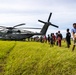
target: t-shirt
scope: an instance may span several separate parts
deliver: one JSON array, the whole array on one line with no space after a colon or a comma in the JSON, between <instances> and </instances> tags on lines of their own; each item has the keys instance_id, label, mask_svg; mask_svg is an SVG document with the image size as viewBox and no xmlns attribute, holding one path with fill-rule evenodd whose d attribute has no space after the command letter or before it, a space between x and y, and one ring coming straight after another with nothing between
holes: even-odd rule
<instances>
[{"instance_id":1,"label":"t-shirt","mask_svg":"<svg viewBox=\"0 0 76 75\"><path fill-rule=\"evenodd\" d=\"M70 32L67 32L66 35L66 40L70 40L71 35Z\"/></svg>"},{"instance_id":2,"label":"t-shirt","mask_svg":"<svg viewBox=\"0 0 76 75\"><path fill-rule=\"evenodd\" d=\"M71 32L76 33L76 29L74 27L71 31Z\"/></svg>"},{"instance_id":3,"label":"t-shirt","mask_svg":"<svg viewBox=\"0 0 76 75\"><path fill-rule=\"evenodd\" d=\"M58 39L62 39L62 34L60 33L56 36L58 36Z\"/></svg>"},{"instance_id":4,"label":"t-shirt","mask_svg":"<svg viewBox=\"0 0 76 75\"><path fill-rule=\"evenodd\" d=\"M76 37L76 29L74 28L70 31L73 32ZM73 37L73 39L74 39L74 38Z\"/></svg>"}]
</instances>

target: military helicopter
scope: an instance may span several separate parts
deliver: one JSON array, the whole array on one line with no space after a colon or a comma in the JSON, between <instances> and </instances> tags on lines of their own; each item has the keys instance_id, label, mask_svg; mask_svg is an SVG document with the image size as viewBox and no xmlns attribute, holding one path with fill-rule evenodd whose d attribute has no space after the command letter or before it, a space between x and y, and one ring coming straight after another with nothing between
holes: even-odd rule
<instances>
[{"instance_id":1,"label":"military helicopter","mask_svg":"<svg viewBox=\"0 0 76 75\"><path fill-rule=\"evenodd\" d=\"M22 31L16 28L16 27L20 26L25 25L25 23L19 24L12 27L10 27L0 26L0 32L1 38L0 36L1 39L10 40L23 40L27 38L29 38L35 35L45 35L47 31L47 30L50 25L58 28L58 26L53 24L50 22L49 23L52 13L50 13L49 17L47 21L48 22L41 21L43 20L37 20L40 22L44 24L44 25L41 30L40 33L35 32L37 33L31 31L25 30L23 31L25 32L20 32ZM25 28L28 29L41 29L39 28Z\"/></svg>"}]
</instances>

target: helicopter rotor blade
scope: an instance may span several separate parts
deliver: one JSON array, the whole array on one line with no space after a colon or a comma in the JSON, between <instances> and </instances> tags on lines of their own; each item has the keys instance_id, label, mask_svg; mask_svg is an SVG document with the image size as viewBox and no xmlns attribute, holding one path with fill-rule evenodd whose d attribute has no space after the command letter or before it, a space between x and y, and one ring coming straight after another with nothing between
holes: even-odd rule
<instances>
[{"instance_id":1,"label":"helicopter rotor blade","mask_svg":"<svg viewBox=\"0 0 76 75\"><path fill-rule=\"evenodd\" d=\"M4 31L6 29L0 29L0 31Z\"/></svg>"},{"instance_id":2,"label":"helicopter rotor blade","mask_svg":"<svg viewBox=\"0 0 76 75\"><path fill-rule=\"evenodd\" d=\"M3 26L0 26L0 29L4 28L8 28L7 27Z\"/></svg>"},{"instance_id":3,"label":"helicopter rotor blade","mask_svg":"<svg viewBox=\"0 0 76 75\"><path fill-rule=\"evenodd\" d=\"M37 20L40 22L45 24L47 22L45 22L41 20Z\"/></svg>"},{"instance_id":4,"label":"helicopter rotor blade","mask_svg":"<svg viewBox=\"0 0 76 75\"><path fill-rule=\"evenodd\" d=\"M51 24L48 24L57 28L59 28L59 26L49 23Z\"/></svg>"},{"instance_id":5,"label":"helicopter rotor blade","mask_svg":"<svg viewBox=\"0 0 76 75\"><path fill-rule=\"evenodd\" d=\"M48 19L48 23L49 22L52 14L51 12Z\"/></svg>"},{"instance_id":6,"label":"helicopter rotor blade","mask_svg":"<svg viewBox=\"0 0 76 75\"><path fill-rule=\"evenodd\" d=\"M23 24L19 24L12 27L14 28L20 26L25 25L25 23L21 23Z\"/></svg>"},{"instance_id":7,"label":"helicopter rotor blade","mask_svg":"<svg viewBox=\"0 0 76 75\"><path fill-rule=\"evenodd\" d=\"M42 28L37 28L29 27L25 27L23 28L17 28L20 29L40 29Z\"/></svg>"}]
</instances>

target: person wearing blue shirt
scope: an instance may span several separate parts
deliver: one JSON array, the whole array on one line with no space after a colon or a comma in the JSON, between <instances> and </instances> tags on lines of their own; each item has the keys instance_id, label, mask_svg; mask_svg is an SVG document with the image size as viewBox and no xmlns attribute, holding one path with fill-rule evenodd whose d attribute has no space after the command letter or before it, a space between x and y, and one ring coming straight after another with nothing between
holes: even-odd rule
<instances>
[{"instance_id":1,"label":"person wearing blue shirt","mask_svg":"<svg viewBox=\"0 0 76 75\"><path fill-rule=\"evenodd\" d=\"M76 23L73 24L72 34L74 42L74 44L72 50L73 51L74 51L76 43Z\"/></svg>"}]
</instances>

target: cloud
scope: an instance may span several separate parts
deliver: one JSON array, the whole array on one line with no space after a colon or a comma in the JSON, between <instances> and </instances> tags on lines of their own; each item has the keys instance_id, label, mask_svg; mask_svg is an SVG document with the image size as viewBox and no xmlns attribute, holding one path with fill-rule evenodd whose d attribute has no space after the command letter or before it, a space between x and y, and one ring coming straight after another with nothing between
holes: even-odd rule
<instances>
[{"instance_id":1,"label":"cloud","mask_svg":"<svg viewBox=\"0 0 76 75\"><path fill-rule=\"evenodd\" d=\"M50 11L51 12L53 13L50 21L51 22L54 24L58 25L60 28L57 30L61 30L64 35L64 32L63 31L67 29L65 28L70 28L70 29L72 28L72 24L76 21L76 9L75 11L76 7L75 9L76 5L76 0L0 0L0 24L3 25L12 26L16 24L24 22L24 24L25 22L27 26L35 26L40 27L38 26L42 27L44 25L40 23L38 23L38 19L40 19L44 21L47 21ZM56 30L58 29L53 29L52 31L50 27L48 30L49 33L49 31L51 32Z\"/></svg>"}]
</instances>

